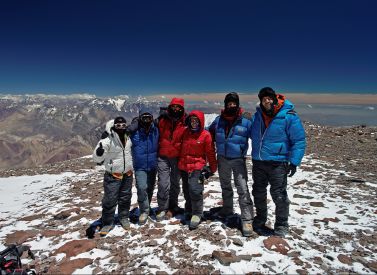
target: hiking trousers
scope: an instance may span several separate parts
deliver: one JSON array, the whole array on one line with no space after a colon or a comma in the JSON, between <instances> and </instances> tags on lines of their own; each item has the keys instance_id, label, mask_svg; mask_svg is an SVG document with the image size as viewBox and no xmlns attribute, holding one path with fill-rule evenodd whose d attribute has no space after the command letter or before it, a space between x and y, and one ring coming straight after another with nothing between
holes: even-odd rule
<instances>
[{"instance_id":1,"label":"hiking trousers","mask_svg":"<svg viewBox=\"0 0 377 275\"><path fill-rule=\"evenodd\" d=\"M129 218L129 213L131 201L132 193L131 191L133 178L124 174L122 179L115 178L111 173L105 171L103 187L104 185L104 196L102 200L102 222L103 226L108 225L112 225L114 221L114 216L117 205L118 207L118 216L120 220L125 218Z\"/></svg>"},{"instance_id":2,"label":"hiking trousers","mask_svg":"<svg viewBox=\"0 0 377 275\"><path fill-rule=\"evenodd\" d=\"M221 186L222 190L223 208L224 213L233 213L233 189L231 181L232 173L233 175L235 186L237 190L238 195L238 199L241 212L241 220L244 222L251 222L253 218L254 213L253 207L253 203L251 199L249 190L247 184L248 176L247 178L246 159L244 158L238 158L230 159L223 156L218 156L218 172Z\"/></svg>"},{"instance_id":3,"label":"hiking trousers","mask_svg":"<svg viewBox=\"0 0 377 275\"><path fill-rule=\"evenodd\" d=\"M137 170L139 171L135 171L136 186L137 190L138 201L140 212L140 213L144 213L149 214L150 206L155 185L156 179L156 170L147 171L141 170Z\"/></svg>"},{"instance_id":4,"label":"hiking trousers","mask_svg":"<svg viewBox=\"0 0 377 275\"><path fill-rule=\"evenodd\" d=\"M267 220L267 187L270 183L270 193L275 205L275 229L279 226L288 227L289 206L290 202L287 193L287 178L288 162L266 161L253 160L252 174L253 180L253 190L252 192L254 199L256 210L256 216L253 223L255 227L263 226Z\"/></svg>"},{"instance_id":5,"label":"hiking trousers","mask_svg":"<svg viewBox=\"0 0 377 275\"><path fill-rule=\"evenodd\" d=\"M190 215L196 215L202 218L203 212L203 191L204 189L203 180L201 177L201 170L196 170L190 173L181 170L182 181L182 185L185 201L185 214Z\"/></svg>"},{"instance_id":6,"label":"hiking trousers","mask_svg":"<svg viewBox=\"0 0 377 275\"><path fill-rule=\"evenodd\" d=\"M180 191L179 180L180 182L180 172L178 168L178 158L158 157L157 167L158 177L158 186L157 199L158 203L159 211L166 211L169 209L173 209L178 207L178 198Z\"/></svg>"}]
</instances>

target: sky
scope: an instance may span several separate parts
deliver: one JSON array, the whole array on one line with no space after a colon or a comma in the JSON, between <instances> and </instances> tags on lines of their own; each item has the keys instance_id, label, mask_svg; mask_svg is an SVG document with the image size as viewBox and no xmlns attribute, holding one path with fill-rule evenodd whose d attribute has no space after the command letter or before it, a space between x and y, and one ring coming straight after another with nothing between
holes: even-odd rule
<instances>
[{"instance_id":1,"label":"sky","mask_svg":"<svg viewBox=\"0 0 377 275\"><path fill-rule=\"evenodd\" d=\"M281 1L220 1L205 0L101 1L94 0L34 1L2 0L0 4L0 93L37 93L66 94L83 92L100 95L177 93L182 92L256 91L265 86L270 86L279 91L294 92L342 92L377 93L377 19L375 15L377 4L376 0L342 1L335 0Z\"/></svg>"}]
</instances>

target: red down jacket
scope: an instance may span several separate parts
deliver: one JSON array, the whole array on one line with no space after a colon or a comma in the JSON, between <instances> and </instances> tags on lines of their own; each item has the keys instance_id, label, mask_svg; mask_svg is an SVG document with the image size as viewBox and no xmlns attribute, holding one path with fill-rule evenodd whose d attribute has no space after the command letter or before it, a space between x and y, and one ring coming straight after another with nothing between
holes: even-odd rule
<instances>
[{"instance_id":1,"label":"red down jacket","mask_svg":"<svg viewBox=\"0 0 377 275\"><path fill-rule=\"evenodd\" d=\"M205 123L204 118L204 114L200 111L194 110L188 115L198 117L200 121L200 126L201 128L199 132L193 132L188 128L186 128L182 136L182 143L178 165L179 169L187 172L191 172L195 170L201 170L206 164L208 162L212 173L216 172L217 168L217 163L214 145L212 141L211 134L206 130L204 128Z\"/></svg>"},{"instance_id":2,"label":"red down jacket","mask_svg":"<svg viewBox=\"0 0 377 275\"><path fill-rule=\"evenodd\" d=\"M181 144L181 137L184 131L185 127L184 122L186 118L184 114L179 120L175 121L167 115L159 119L158 127L160 136L159 137L159 156L171 158L178 157L180 152ZM176 104L182 106L184 109L184 103L183 99L177 98L173 98L169 106Z\"/></svg>"}]
</instances>

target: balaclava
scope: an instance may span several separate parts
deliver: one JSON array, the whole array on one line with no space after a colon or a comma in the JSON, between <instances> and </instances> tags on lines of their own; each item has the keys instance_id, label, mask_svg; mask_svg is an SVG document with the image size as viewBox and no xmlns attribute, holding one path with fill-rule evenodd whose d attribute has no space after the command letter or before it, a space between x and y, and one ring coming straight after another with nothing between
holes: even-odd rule
<instances>
[{"instance_id":1,"label":"balaclava","mask_svg":"<svg viewBox=\"0 0 377 275\"><path fill-rule=\"evenodd\" d=\"M239 97L237 93L233 92L227 94L224 100L224 112L228 115L236 115L239 109ZM234 107L230 107L228 108L227 106L229 102L233 102L237 105Z\"/></svg>"}]
</instances>

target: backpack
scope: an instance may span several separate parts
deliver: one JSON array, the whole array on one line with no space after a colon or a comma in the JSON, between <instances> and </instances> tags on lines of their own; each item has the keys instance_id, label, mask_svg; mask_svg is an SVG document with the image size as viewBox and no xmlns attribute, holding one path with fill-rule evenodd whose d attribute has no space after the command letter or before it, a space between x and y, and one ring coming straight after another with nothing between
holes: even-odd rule
<instances>
[{"instance_id":1,"label":"backpack","mask_svg":"<svg viewBox=\"0 0 377 275\"><path fill-rule=\"evenodd\" d=\"M34 259L34 255L31 251L29 246L23 245L16 246L14 243L4 250L0 252L0 274L3 275L13 274L26 275L35 275L36 273L34 269L22 269L21 257L24 251L27 251L30 258Z\"/></svg>"}]
</instances>

